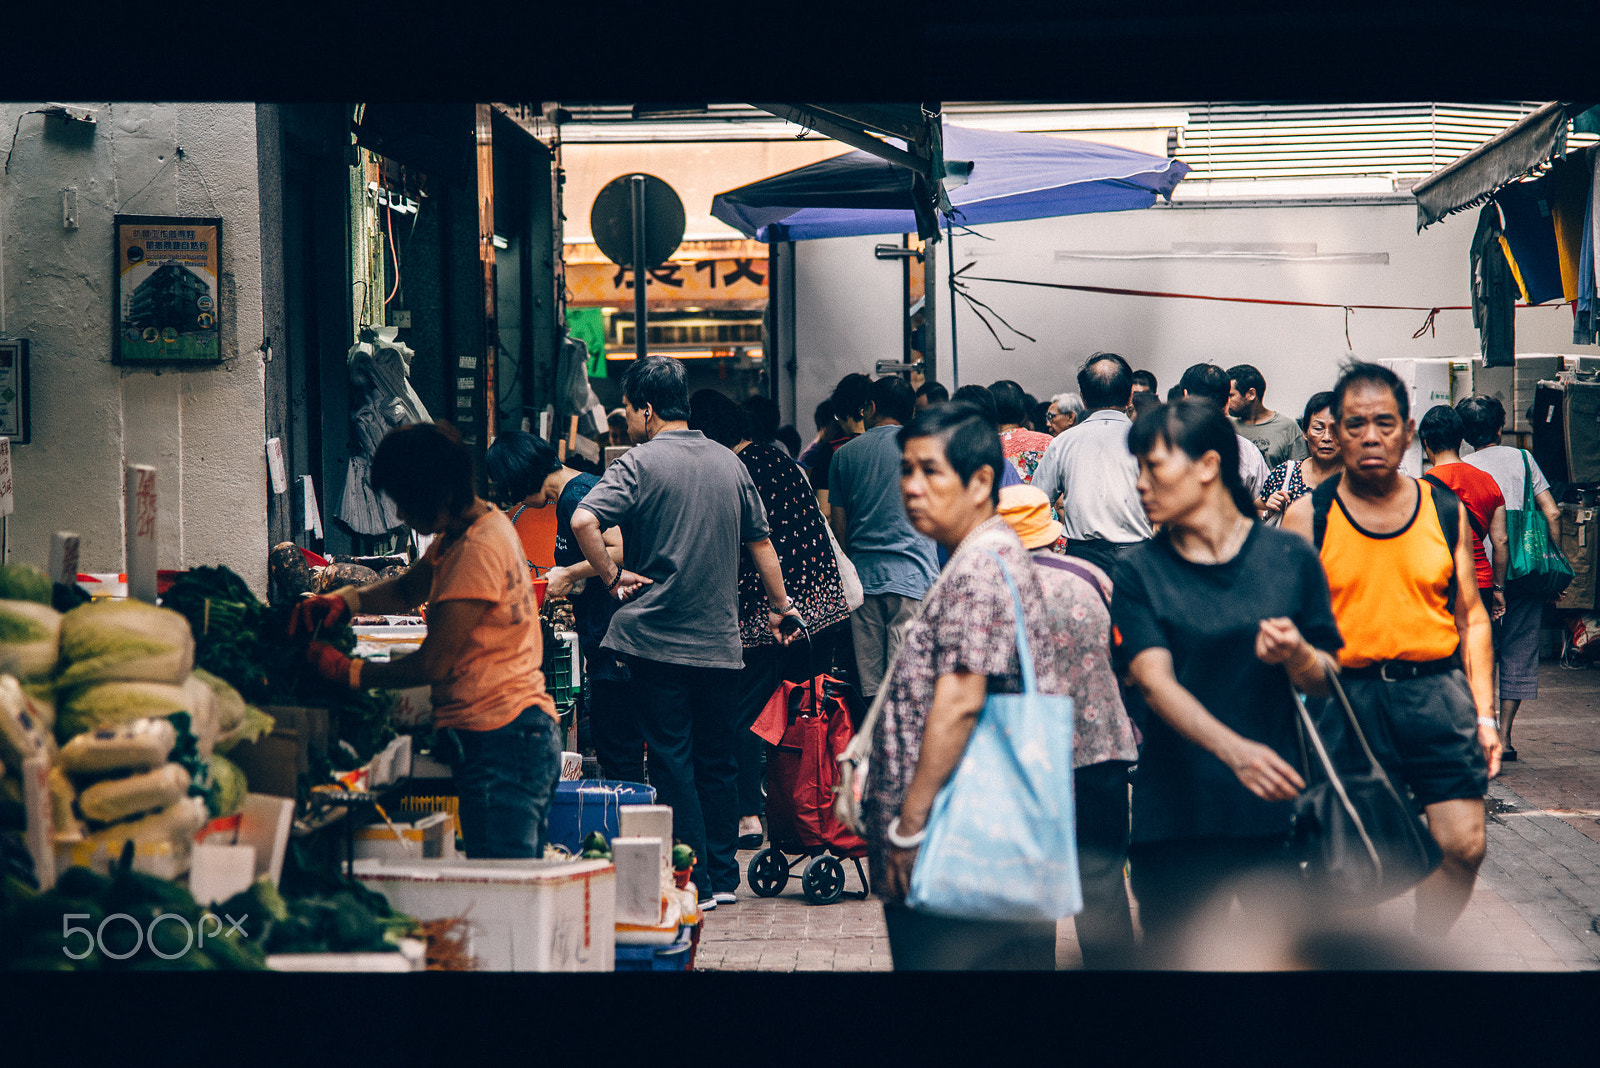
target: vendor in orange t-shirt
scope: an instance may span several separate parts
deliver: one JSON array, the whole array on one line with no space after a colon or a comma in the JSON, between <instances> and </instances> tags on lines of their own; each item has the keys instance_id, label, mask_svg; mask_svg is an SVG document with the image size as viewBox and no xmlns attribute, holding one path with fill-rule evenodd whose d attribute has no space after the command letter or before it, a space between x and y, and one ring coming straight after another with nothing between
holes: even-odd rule
<instances>
[{"instance_id":1,"label":"vendor in orange t-shirt","mask_svg":"<svg viewBox=\"0 0 1600 1068\"><path fill-rule=\"evenodd\" d=\"M364 613L401 613L428 602L428 632L418 652L386 664L353 660L323 642L311 642L306 656L322 677L357 688L401 688L432 684L436 728L449 740L466 855L476 858L523 858L543 856L548 814L559 773L561 754L556 708L544 685L539 617L521 544L506 514L475 495L471 454L454 428L441 424L416 424L392 430L381 442L370 465L372 486L392 499L402 520L418 533L437 535L422 559L400 575L358 589L352 586L301 601L290 623L291 633Z\"/></svg>"}]
</instances>

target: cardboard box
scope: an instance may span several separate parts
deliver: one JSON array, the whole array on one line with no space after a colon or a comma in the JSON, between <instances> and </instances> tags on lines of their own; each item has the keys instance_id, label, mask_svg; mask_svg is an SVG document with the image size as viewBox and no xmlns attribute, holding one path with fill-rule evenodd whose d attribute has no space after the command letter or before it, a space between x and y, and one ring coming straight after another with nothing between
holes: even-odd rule
<instances>
[{"instance_id":1,"label":"cardboard box","mask_svg":"<svg viewBox=\"0 0 1600 1068\"><path fill-rule=\"evenodd\" d=\"M1558 536L1559 545L1575 573L1574 580L1554 605L1558 609L1591 612L1596 609L1597 548L1600 544L1600 511L1596 507L1564 503L1559 505L1560 513Z\"/></svg>"},{"instance_id":2,"label":"cardboard box","mask_svg":"<svg viewBox=\"0 0 1600 1068\"><path fill-rule=\"evenodd\" d=\"M465 916L470 948L480 971L612 971L614 966L616 869L607 861L478 860L392 862L370 859L355 861L354 874L366 887L384 894L395 909L425 921Z\"/></svg>"}]
</instances>

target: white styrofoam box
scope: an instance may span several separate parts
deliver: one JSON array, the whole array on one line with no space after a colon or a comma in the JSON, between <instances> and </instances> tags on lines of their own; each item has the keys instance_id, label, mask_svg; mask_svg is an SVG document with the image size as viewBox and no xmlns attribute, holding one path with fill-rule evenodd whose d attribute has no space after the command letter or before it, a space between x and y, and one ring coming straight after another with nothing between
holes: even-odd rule
<instances>
[{"instance_id":1,"label":"white styrofoam box","mask_svg":"<svg viewBox=\"0 0 1600 1068\"><path fill-rule=\"evenodd\" d=\"M396 691L396 703L393 713L396 724L403 727L416 725L431 721L433 716L432 691L430 686L419 686Z\"/></svg>"},{"instance_id":2,"label":"white styrofoam box","mask_svg":"<svg viewBox=\"0 0 1600 1068\"><path fill-rule=\"evenodd\" d=\"M662 885L660 865L661 841L658 837L618 837L611 840L613 863L616 869L616 922L622 924L651 925L660 924L662 908Z\"/></svg>"},{"instance_id":3,"label":"white styrofoam box","mask_svg":"<svg viewBox=\"0 0 1600 1068\"><path fill-rule=\"evenodd\" d=\"M354 832L353 850L356 858L379 858L400 861L423 859L452 859L456 857L455 846L454 819L448 812L435 812L412 823L395 823L392 830L387 823L369 825Z\"/></svg>"},{"instance_id":4,"label":"white styrofoam box","mask_svg":"<svg viewBox=\"0 0 1600 1068\"><path fill-rule=\"evenodd\" d=\"M256 878L256 849L249 845L229 845L201 842L193 846L189 877L189 889L196 902L203 906L222 902L249 888Z\"/></svg>"},{"instance_id":5,"label":"white styrofoam box","mask_svg":"<svg viewBox=\"0 0 1600 1068\"><path fill-rule=\"evenodd\" d=\"M619 807L618 833L620 837L653 837L659 839L661 846L661 868L671 871L672 828L672 807L665 805L624 805Z\"/></svg>"},{"instance_id":6,"label":"white styrofoam box","mask_svg":"<svg viewBox=\"0 0 1600 1068\"><path fill-rule=\"evenodd\" d=\"M1427 411L1436 405L1451 404L1451 361L1447 359L1382 359L1379 363L1390 368L1407 388L1411 419L1419 422ZM1423 474L1423 455L1420 439L1415 437L1402 462L1402 470L1414 477Z\"/></svg>"},{"instance_id":7,"label":"white styrofoam box","mask_svg":"<svg viewBox=\"0 0 1600 1068\"><path fill-rule=\"evenodd\" d=\"M426 943L420 939L405 938L400 940L398 952L273 954L266 957L266 965L270 970L297 972L418 972L426 970Z\"/></svg>"},{"instance_id":8,"label":"white styrofoam box","mask_svg":"<svg viewBox=\"0 0 1600 1068\"><path fill-rule=\"evenodd\" d=\"M1532 427L1527 418L1527 411L1534 402L1537 383L1542 380L1554 380L1565 367L1567 358L1558 354L1517 354L1515 358L1512 402L1506 405L1508 429L1520 432L1532 432Z\"/></svg>"},{"instance_id":9,"label":"white styrofoam box","mask_svg":"<svg viewBox=\"0 0 1600 1068\"><path fill-rule=\"evenodd\" d=\"M466 917L470 952L476 959L478 971L612 971L614 966L616 870L609 861L486 860L418 860L402 862L371 859L355 861L354 874L365 886L386 896L393 908L424 921Z\"/></svg>"},{"instance_id":10,"label":"white styrofoam box","mask_svg":"<svg viewBox=\"0 0 1600 1068\"><path fill-rule=\"evenodd\" d=\"M293 799L252 793L246 795L245 804L240 816L237 844L254 846L256 856L255 877L268 876L275 887L279 883L284 858L292 827L295 803Z\"/></svg>"}]
</instances>

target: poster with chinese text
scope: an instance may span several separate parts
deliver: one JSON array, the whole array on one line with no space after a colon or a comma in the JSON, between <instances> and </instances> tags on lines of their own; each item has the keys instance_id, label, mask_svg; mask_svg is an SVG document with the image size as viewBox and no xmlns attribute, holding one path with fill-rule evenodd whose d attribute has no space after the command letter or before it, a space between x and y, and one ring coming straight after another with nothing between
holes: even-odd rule
<instances>
[{"instance_id":1,"label":"poster with chinese text","mask_svg":"<svg viewBox=\"0 0 1600 1068\"><path fill-rule=\"evenodd\" d=\"M117 261L115 303L117 320L113 359L115 363L132 364L215 362L220 360L220 267L221 219L148 216L116 216L115 235Z\"/></svg>"}]
</instances>

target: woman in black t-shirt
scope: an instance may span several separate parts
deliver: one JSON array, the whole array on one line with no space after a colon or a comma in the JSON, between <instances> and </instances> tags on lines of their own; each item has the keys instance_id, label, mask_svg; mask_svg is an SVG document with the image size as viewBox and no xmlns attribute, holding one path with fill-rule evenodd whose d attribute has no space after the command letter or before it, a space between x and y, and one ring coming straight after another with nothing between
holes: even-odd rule
<instances>
[{"instance_id":1,"label":"woman in black t-shirt","mask_svg":"<svg viewBox=\"0 0 1600 1068\"><path fill-rule=\"evenodd\" d=\"M553 445L534 434L509 430L497 436L485 459L490 478L516 507L512 516L513 525L523 509L556 506L556 538L546 594L548 598L569 597L574 610L575 628L584 662L582 698L597 759L606 778L632 782L644 782L644 741L621 690L629 671L614 653L600 647L617 604L598 582L589 582L595 573L579 549L570 524L575 508L600 479L562 464ZM623 541L619 527L603 532L608 551L621 566Z\"/></svg>"},{"instance_id":2,"label":"woman in black t-shirt","mask_svg":"<svg viewBox=\"0 0 1600 1068\"><path fill-rule=\"evenodd\" d=\"M1132 889L1138 899L1147 955L1154 964L1168 964L1199 909L1214 905L1224 911L1241 889L1251 905L1291 900L1280 892L1296 872L1285 848L1292 799L1303 789L1290 683L1304 692L1325 693L1324 656L1342 646L1319 559L1305 540L1257 523L1254 503L1238 477L1237 436L1217 405L1189 397L1142 414L1129 436L1129 449L1139 458L1141 502L1160 534L1129 553L1117 568L1113 606L1117 660L1153 716L1144 717L1145 738L1134 783L1130 859ZM1246 877L1266 877L1257 894L1242 884Z\"/></svg>"}]
</instances>

